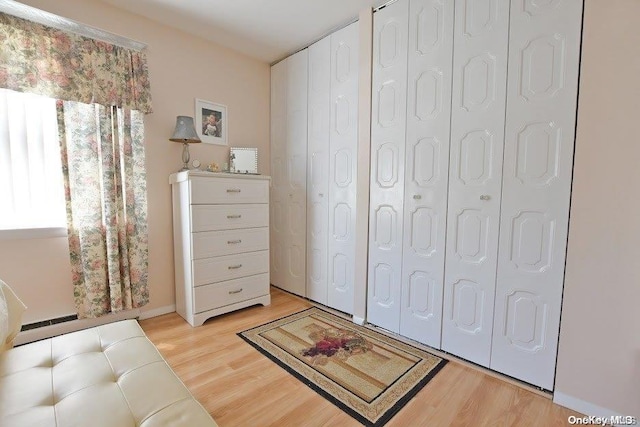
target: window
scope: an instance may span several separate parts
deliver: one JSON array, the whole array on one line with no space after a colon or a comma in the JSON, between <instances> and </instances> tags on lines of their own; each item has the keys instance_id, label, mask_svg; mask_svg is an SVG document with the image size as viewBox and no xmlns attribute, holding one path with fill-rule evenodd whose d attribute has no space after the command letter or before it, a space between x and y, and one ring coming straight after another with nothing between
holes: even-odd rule
<instances>
[{"instance_id":1,"label":"window","mask_svg":"<svg viewBox=\"0 0 640 427\"><path fill-rule=\"evenodd\" d=\"M66 227L66 217L63 180L61 164L56 111L56 100L28 93L20 93L0 88L0 230L10 230Z\"/></svg>"}]
</instances>

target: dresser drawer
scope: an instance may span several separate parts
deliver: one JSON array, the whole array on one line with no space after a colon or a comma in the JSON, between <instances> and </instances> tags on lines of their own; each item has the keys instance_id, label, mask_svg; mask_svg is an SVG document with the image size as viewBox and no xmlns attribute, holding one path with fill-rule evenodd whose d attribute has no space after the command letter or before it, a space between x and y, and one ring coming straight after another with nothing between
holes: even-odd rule
<instances>
[{"instance_id":1,"label":"dresser drawer","mask_svg":"<svg viewBox=\"0 0 640 427\"><path fill-rule=\"evenodd\" d=\"M254 298L269 294L269 274L266 273L237 279L199 287L194 289L194 312L198 313Z\"/></svg>"},{"instance_id":2,"label":"dresser drawer","mask_svg":"<svg viewBox=\"0 0 640 427\"><path fill-rule=\"evenodd\" d=\"M223 255L235 254L269 249L269 230L266 226L261 228L253 228L232 230L192 233L193 247L193 259L200 259L213 257Z\"/></svg>"},{"instance_id":3,"label":"dresser drawer","mask_svg":"<svg viewBox=\"0 0 640 427\"><path fill-rule=\"evenodd\" d=\"M214 258L201 259L193 261L193 275L195 287L223 281L252 275L269 272L269 250L232 255L221 256Z\"/></svg>"},{"instance_id":4,"label":"dresser drawer","mask_svg":"<svg viewBox=\"0 0 640 427\"><path fill-rule=\"evenodd\" d=\"M191 205L192 223L192 232L212 231L258 227L267 227L269 224L269 210L267 204L242 204L238 205Z\"/></svg>"},{"instance_id":5,"label":"dresser drawer","mask_svg":"<svg viewBox=\"0 0 640 427\"><path fill-rule=\"evenodd\" d=\"M265 180L260 180L225 178L213 179L194 177L191 182L191 204L221 204L244 203L268 203L269 199L269 183Z\"/></svg>"}]
</instances>

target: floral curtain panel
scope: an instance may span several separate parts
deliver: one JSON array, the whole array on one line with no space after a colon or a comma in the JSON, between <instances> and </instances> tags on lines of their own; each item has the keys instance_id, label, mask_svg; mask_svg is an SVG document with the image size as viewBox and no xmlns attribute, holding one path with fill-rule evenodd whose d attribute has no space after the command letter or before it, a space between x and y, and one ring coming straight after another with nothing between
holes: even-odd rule
<instances>
[{"instance_id":1,"label":"floral curtain panel","mask_svg":"<svg viewBox=\"0 0 640 427\"><path fill-rule=\"evenodd\" d=\"M81 102L86 104L95 103L108 106L113 105L146 113L152 112L150 88L146 57L144 53L59 30L0 12L0 87L21 92L30 92L57 99Z\"/></svg>"},{"instance_id":2,"label":"floral curtain panel","mask_svg":"<svg viewBox=\"0 0 640 427\"><path fill-rule=\"evenodd\" d=\"M79 317L96 317L109 313L144 306L149 300L148 283L147 198L144 146L144 114L152 112L147 65L144 53L48 27L0 12L0 87L20 92L29 92L57 99L57 115L65 191L70 253L75 300Z\"/></svg>"},{"instance_id":3,"label":"floral curtain panel","mask_svg":"<svg viewBox=\"0 0 640 427\"><path fill-rule=\"evenodd\" d=\"M97 317L112 312L141 307L149 301L147 281L148 260L146 179L143 137L143 116L141 112L92 104L59 101L57 105L66 198L67 216L74 296L79 317Z\"/></svg>"}]
</instances>

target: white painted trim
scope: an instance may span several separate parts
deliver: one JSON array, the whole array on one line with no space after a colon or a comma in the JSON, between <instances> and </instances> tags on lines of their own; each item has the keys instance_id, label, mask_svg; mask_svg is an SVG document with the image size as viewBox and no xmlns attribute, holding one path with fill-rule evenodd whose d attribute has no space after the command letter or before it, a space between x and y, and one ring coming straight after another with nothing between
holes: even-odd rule
<instances>
[{"instance_id":1,"label":"white painted trim","mask_svg":"<svg viewBox=\"0 0 640 427\"><path fill-rule=\"evenodd\" d=\"M631 414L621 414L617 412L580 399L560 392L555 392L553 396L553 402L557 404L573 410L589 416L604 417L628 415Z\"/></svg>"},{"instance_id":2,"label":"white painted trim","mask_svg":"<svg viewBox=\"0 0 640 427\"><path fill-rule=\"evenodd\" d=\"M93 27L26 5L10 0L0 0L0 12L1 12L57 29L74 33L86 37L110 43L126 48L141 51L148 46L144 43L137 41Z\"/></svg>"},{"instance_id":3,"label":"white painted trim","mask_svg":"<svg viewBox=\"0 0 640 427\"><path fill-rule=\"evenodd\" d=\"M46 239L50 238L67 237L67 229L64 227L47 227L45 228L10 229L0 230L0 240Z\"/></svg>"},{"instance_id":4,"label":"white painted trim","mask_svg":"<svg viewBox=\"0 0 640 427\"><path fill-rule=\"evenodd\" d=\"M103 316L98 318L86 319L80 319L29 330L20 332L17 336L14 342L15 345L20 345L64 334L105 324L128 319L133 319L139 317L140 313L139 309L133 309Z\"/></svg>"},{"instance_id":5,"label":"white painted trim","mask_svg":"<svg viewBox=\"0 0 640 427\"><path fill-rule=\"evenodd\" d=\"M363 326L365 323L365 319L361 317L355 316L355 314L352 318L353 323Z\"/></svg>"},{"instance_id":6,"label":"white painted trim","mask_svg":"<svg viewBox=\"0 0 640 427\"><path fill-rule=\"evenodd\" d=\"M354 319L366 319L368 263L369 237L369 213L370 209L369 198L370 189L371 135L372 83L373 16L371 8L362 9L359 15L359 54L358 118L357 170L356 179L356 211L354 271L353 312Z\"/></svg>"},{"instance_id":7,"label":"white painted trim","mask_svg":"<svg viewBox=\"0 0 640 427\"><path fill-rule=\"evenodd\" d=\"M144 320L155 317L171 313L176 312L176 304L160 307L153 309L140 312L139 319Z\"/></svg>"}]
</instances>

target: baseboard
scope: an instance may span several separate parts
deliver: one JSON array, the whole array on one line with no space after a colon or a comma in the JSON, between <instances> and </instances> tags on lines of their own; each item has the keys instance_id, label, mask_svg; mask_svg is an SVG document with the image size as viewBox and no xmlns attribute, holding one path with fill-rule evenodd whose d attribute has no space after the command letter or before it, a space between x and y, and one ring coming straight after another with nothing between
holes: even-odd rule
<instances>
[{"instance_id":1,"label":"baseboard","mask_svg":"<svg viewBox=\"0 0 640 427\"><path fill-rule=\"evenodd\" d=\"M20 345L60 335L105 324L123 320L137 318L140 314L139 308L102 316L98 318L84 319L79 319L28 330L20 332L17 336L14 342L15 345Z\"/></svg>"},{"instance_id":2,"label":"baseboard","mask_svg":"<svg viewBox=\"0 0 640 427\"><path fill-rule=\"evenodd\" d=\"M566 394L558 392L555 392L553 396L553 402L557 404L589 416L602 417L621 416L624 415L617 412L594 404Z\"/></svg>"},{"instance_id":3,"label":"baseboard","mask_svg":"<svg viewBox=\"0 0 640 427\"><path fill-rule=\"evenodd\" d=\"M176 310L176 304L160 307L153 309L140 312L139 319L143 320L175 312Z\"/></svg>"},{"instance_id":4,"label":"baseboard","mask_svg":"<svg viewBox=\"0 0 640 427\"><path fill-rule=\"evenodd\" d=\"M352 318L353 323L363 326L365 323L365 319L361 317L355 316L355 314Z\"/></svg>"}]
</instances>

